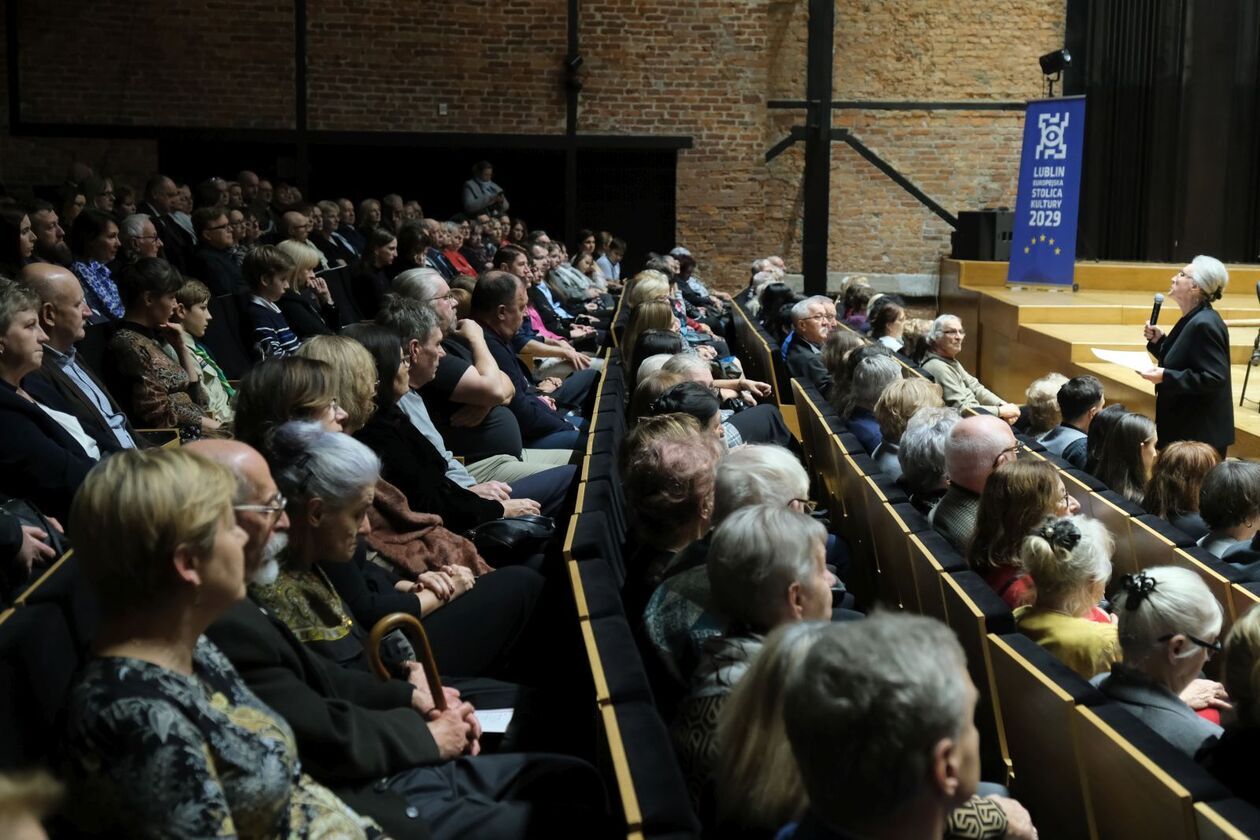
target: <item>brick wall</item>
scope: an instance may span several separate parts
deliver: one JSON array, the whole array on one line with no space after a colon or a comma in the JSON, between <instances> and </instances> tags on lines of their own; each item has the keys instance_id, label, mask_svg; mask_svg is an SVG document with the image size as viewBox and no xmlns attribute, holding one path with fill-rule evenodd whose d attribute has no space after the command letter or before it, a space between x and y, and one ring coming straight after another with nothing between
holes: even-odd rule
<instances>
[{"instance_id":1,"label":"brick wall","mask_svg":"<svg viewBox=\"0 0 1260 840\"><path fill-rule=\"evenodd\" d=\"M710 277L737 284L749 257L775 251L798 263L803 171L799 146L766 166L761 156L800 115L766 110L766 99L804 96L806 3L772 0L583 0L581 39L585 64L579 130L588 133L691 135L695 146L678 154L677 239L699 253ZM158 125L284 128L292 126L292 4L235 0L96 0L43 0L21 5L23 117L33 121ZM391 0L368 4L325 0L309 4L309 121L312 129L559 133L564 129L565 0L476 0L431 7ZM1064 0L1013 0L964 3L942 0L867 0L837 3L835 97L850 99L1024 99L1040 95L1038 55L1062 45ZM1019 113L840 111L834 118L951 211L1013 203L1021 119ZM866 272L935 273L938 256L948 249L948 227L847 148L837 144L832 159L831 268ZM142 172L157 165L153 141L37 141L0 137L0 175L12 186L59 180L74 153L109 172Z\"/></svg>"}]
</instances>

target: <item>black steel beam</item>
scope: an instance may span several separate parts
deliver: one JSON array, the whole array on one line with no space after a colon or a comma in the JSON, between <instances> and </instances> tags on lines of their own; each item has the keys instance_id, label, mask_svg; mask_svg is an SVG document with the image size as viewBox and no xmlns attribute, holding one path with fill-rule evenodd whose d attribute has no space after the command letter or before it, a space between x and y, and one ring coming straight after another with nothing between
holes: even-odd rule
<instances>
[{"instance_id":1,"label":"black steel beam","mask_svg":"<svg viewBox=\"0 0 1260 840\"><path fill-rule=\"evenodd\" d=\"M809 0L809 11L807 44L806 100L811 103L807 109L805 133L804 197L802 235L802 267L805 293L809 295L826 293L829 226L831 136L835 14L835 0Z\"/></svg>"},{"instance_id":2,"label":"black steel beam","mask_svg":"<svg viewBox=\"0 0 1260 840\"><path fill-rule=\"evenodd\" d=\"M839 128L832 131L832 139L846 143L855 151L952 227L957 228L959 219L950 213L886 161L855 137L846 129Z\"/></svg>"},{"instance_id":3,"label":"black steel beam","mask_svg":"<svg viewBox=\"0 0 1260 840\"><path fill-rule=\"evenodd\" d=\"M875 110L898 111L1023 111L1027 103L1023 101L955 101L871 100L833 100L830 107L834 110ZM812 104L810 100L771 100L767 102L768 109L785 110L795 110L806 109Z\"/></svg>"}]
</instances>

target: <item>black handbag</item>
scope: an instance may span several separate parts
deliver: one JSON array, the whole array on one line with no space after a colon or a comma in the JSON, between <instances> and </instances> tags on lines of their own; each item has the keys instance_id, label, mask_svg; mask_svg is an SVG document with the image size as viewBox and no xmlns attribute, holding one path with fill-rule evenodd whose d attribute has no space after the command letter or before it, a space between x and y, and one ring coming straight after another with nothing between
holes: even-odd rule
<instances>
[{"instance_id":1,"label":"black handbag","mask_svg":"<svg viewBox=\"0 0 1260 840\"><path fill-rule=\"evenodd\" d=\"M510 565L524 562L539 551L542 547L555 533L555 523L550 517L527 514L522 516L500 518L483 523L468 531L465 536L472 541L483 559L492 566Z\"/></svg>"},{"instance_id":2,"label":"black handbag","mask_svg":"<svg viewBox=\"0 0 1260 840\"><path fill-rule=\"evenodd\" d=\"M36 527L46 532L48 538L43 541L53 549L57 557L62 556L70 547L69 541L63 533L58 529L31 503L22 499L10 499L0 504L0 513L8 514L19 520L21 526L31 526Z\"/></svg>"}]
</instances>

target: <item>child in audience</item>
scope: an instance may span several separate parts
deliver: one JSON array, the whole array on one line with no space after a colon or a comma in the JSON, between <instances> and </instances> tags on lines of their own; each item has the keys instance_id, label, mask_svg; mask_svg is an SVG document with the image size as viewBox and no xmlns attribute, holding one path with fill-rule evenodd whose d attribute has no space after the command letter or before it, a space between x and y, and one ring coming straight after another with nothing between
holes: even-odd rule
<instances>
[{"instance_id":1,"label":"child in audience","mask_svg":"<svg viewBox=\"0 0 1260 840\"><path fill-rule=\"evenodd\" d=\"M208 399L207 414L223 424L230 424L234 418L233 400L236 392L209 351L201 342L213 317L209 310L210 289L197 279L186 279L176 294L177 303L170 322L179 328L184 336L184 343L193 353L199 362L201 370L200 384Z\"/></svg>"}]
</instances>

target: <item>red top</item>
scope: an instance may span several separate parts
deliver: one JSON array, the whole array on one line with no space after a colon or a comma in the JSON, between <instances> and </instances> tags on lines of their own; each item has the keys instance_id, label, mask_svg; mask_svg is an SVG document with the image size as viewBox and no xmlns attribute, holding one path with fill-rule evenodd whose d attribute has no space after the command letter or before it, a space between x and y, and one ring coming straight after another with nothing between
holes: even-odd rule
<instances>
[{"instance_id":1,"label":"red top","mask_svg":"<svg viewBox=\"0 0 1260 840\"><path fill-rule=\"evenodd\" d=\"M447 249L442 251L443 255L447 257L458 272L465 275L476 277L477 273L463 255L456 249Z\"/></svg>"}]
</instances>

